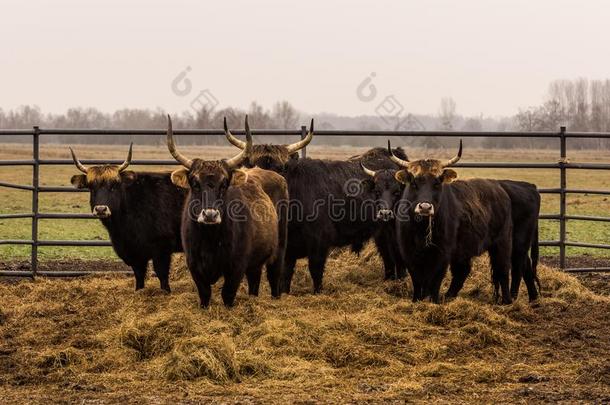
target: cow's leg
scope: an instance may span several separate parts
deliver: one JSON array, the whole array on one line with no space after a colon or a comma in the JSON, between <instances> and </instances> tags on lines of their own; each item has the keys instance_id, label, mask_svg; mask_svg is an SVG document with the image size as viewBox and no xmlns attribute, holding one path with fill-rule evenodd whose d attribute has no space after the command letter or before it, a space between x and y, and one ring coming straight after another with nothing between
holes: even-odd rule
<instances>
[{"instance_id":1,"label":"cow's leg","mask_svg":"<svg viewBox=\"0 0 610 405\"><path fill-rule=\"evenodd\" d=\"M510 304L512 301L510 296L509 283L509 276L511 261L511 247L512 247L510 238L501 239L501 240L489 249L489 253L492 270L492 277L496 294L499 288L501 291L502 304Z\"/></svg>"},{"instance_id":2,"label":"cow's leg","mask_svg":"<svg viewBox=\"0 0 610 405\"><path fill-rule=\"evenodd\" d=\"M451 262L451 271L452 277L450 285L445 295L447 299L448 298L455 298L463 287L465 281L471 271L471 266L470 261L464 262L456 262Z\"/></svg>"},{"instance_id":3,"label":"cow's leg","mask_svg":"<svg viewBox=\"0 0 610 405\"><path fill-rule=\"evenodd\" d=\"M316 252L308 257L308 265L310 273L313 283L313 290L314 294L321 293L323 277L328 253L327 249L322 251Z\"/></svg>"},{"instance_id":4,"label":"cow's leg","mask_svg":"<svg viewBox=\"0 0 610 405\"><path fill-rule=\"evenodd\" d=\"M413 296L412 301L415 302L419 301L423 299L422 282L422 281L418 275L415 275L412 271L411 273L411 277L413 289Z\"/></svg>"},{"instance_id":5,"label":"cow's leg","mask_svg":"<svg viewBox=\"0 0 610 405\"><path fill-rule=\"evenodd\" d=\"M202 271L195 269L197 270L191 270L191 275L196 286L198 291L200 302L200 306L203 308L207 308L209 305L211 297L211 284L204 277Z\"/></svg>"},{"instance_id":6,"label":"cow's leg","mask_svg":"<svg viewBox=\"0 0 610 405\"><path fill-rule=\"evenodd\" d=\"M529 301L535 301L538 297L538 290L536 286L536 281L532 265L530 258L526 256L525 259L525 264L523 267L523 273L522 271L523 276L528 292Z\"/></svg>"},{"instance_id":7,"label":"cow's leg","mask_svg":"<svg viewBox=\"0 0 610 405\"><path fill-rule=\"evenodd\" d=\"M140 263L132 266L133 271L135 276L135 289L136 291L144 288L145 284L145 279L147 271L147 262L143 262L145 263Z\"/></svg>"},{"instance_id":8,"label":"cow's leg","mask_svg":"<svg viewBox=\"0 0 610 405\"><path fill-rule=\"evenodd\" d=\"M382 231L379 235L375 236L375 242L378 252L381 257L383 263L384 269L384 280L395 280L397 277L396 266L391 253L389 245L390 242L384 232Z\"/></svg>"},{"instance_id":9,"label":"cow's leg","mask_svg":"<svg viewBox=\"0 0 610 405\"><path fill-rule=\"evenodd\" d=\"M239 286L244 275L247 271L247 264L244 258L233 259L232 267L224 274L224 282L221 293L224 304L228 307L233 307L235 299ZM257 285L256 289L258 293L258 285L260 282L260 274L261 268L259 264L258 268Z\"/></svg>"},{"instance_id":10,"label":"cow's leg","mask_svg":"<svg viewBox=\"0 0 610 405\"><path fill-rule=\"evenodd\" d=\"M297 259L296 257L286 255L285 262L283 278L283 292L289 295L291 287L291 282L293 277Z\"/></svg>"},{"instance_id":11,"label":"cow's leg","mask_svg":"<svg viewBox=\"0 0 610 405\"><path fill-rule=\"evenodd\" d=\"M169 275L171 260L171 253L165 253L160 255L153 259L153 264L154 270L160 282L160 288L169 294L171 291L169 284Z\"/></svg>"},{"instance_id":12,"label":"cow's leg","mask_svg":"<svg viewBox=\"0 0 610 405\"><path fill-rule=\"evenodd\" d=\"M284 262L284 258L278 258L273 262L267 264L266 268L267 278L270 286L271 292L272 297L277 298L281 297L281 284L283 269Z\"/></svg>"},{"instance_id":13,"label":"cow's leg","mask_svg":"<svg viewBox=\"0 0 610 405\"><path fill-rule=\"evenodd\" d=\"M248 269L246 273L248 284L248 294L254 296L258 296L259 292L260 282L262 270L262 266L258 265L260 266L255 266Z\"/></svg>"},{"instance_id":14,"label":"cow's leg","mask_svg":"<svg viewBox=\"0 0 610 405\"><path fill-rule=\"evenodd\" d=\"M438 267L434 273L433 277L429 280L429 284L428 288L432 303L440 303L440 289L441 285L446 273L447 268L447 264L443 263L442 265Z\"/></svg>"}]
</instances>

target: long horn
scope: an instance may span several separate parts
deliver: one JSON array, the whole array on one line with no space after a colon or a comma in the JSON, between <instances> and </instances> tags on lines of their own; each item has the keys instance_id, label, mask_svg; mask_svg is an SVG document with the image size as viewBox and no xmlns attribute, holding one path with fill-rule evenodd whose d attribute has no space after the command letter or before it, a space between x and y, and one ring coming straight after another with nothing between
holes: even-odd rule
<instances>
[{"instance_id":1,"label":"long horn","mask_svg":"<svg viewBox=\"0 0 610 405\"><path fill-rule=\"evenodd\" d=\"M365 167L365 166L361 161L360 164L362 168L366 174L372 177L375 177L376 173L376 172Z\"/></svg>"},{"instance_id":2,"label":"long horn","mask_svg":"<svg viewBox=\"0 0 610 405\"><path fill-rule=\"evenodd\" d=\"M193 161L189 159L177 151L173 136L172 122L169 113L168 115L168 122L167 137L167 141L166 139L168 149L170 153L175 159L177 161L185 167L189 169L191 168Z\"/></svg>"},{"instance_id":3,"label":"long horn","mask_svg":"<svg viewBox=\"0 0 610 405\"><path fill-rule=\"evenodd\" d=\"M456 163L460 160L462 153L462 141L460 138L460 142L458 154L446 162L442 164L442 167L448 167Z\"/></svg>"},{"instance_id":4,"label":"long horn","mask_svg":"<svg viewBox=\"0 0 610 405\"><path fill-rule=\"evenodd\" d=\"M232 158L225 160L225 164L226 164L228 168L235 168L241 165L242 162L247 158L251 151L252 147L252 137L248 122L248 117L246 114L245 121L245 128L246 140L244 149L237 155Z\"/></svg>"},{"instance_id":5,"label":"long horn","mask_svg":"<svg viewBox=\"0 0 610 405\"><path fill-rule=\"evenodd\" d=\"M132 152L133 142L131 142L130 145L128 155L126 160L118 167L118 171L121 172L127 168L130 165L132 157Z\"/></svg>"},{"instance_id":6,"label":"long horn","mask_svg":"<svg viewBox=\"0 0 610 405\"><path fill-rule=\"evenodd\" d=\"M233 135L228 129L226 117L224 117L224 127L225 135L228 141L235 146L243 150L244 149L246 148L246 142L240 140Z\"/></svg>"},{"instance_id":7,"label":"long horn","mask_svg":"<svg viewBox=\"0 0 610 405\"><path fill-rule=\"evenodd\" d=\"M75 153L71 147L69 147L75 166L82 172L86 174L88 169L87 168L87 167L82 164L78 159L75 154Z\"/></svg>"},{"instance_id":8,"label":"long horn","mask_svg":"<svg viewBox=\"0 0 610 405\"><path fill-rule=\"evenodd\" d=\"M304 139L295 143L287 145L286 147L289 153L295 153L309 144L313 138L314 130L314 119L311 119L311 122L309 131Z\"/></svg>"},{"instance_id":9,"label":"long horn","mask_svg":"<svg viewBox=\"0 0 610 405\"><path fill-rule=\"evenodd\" d=\"M408 167L409 160L404 160L395 156L391 148L390 140L388 140L388 152L392 161L398 165L404 167Z\"/></svg>"}]
</instances>

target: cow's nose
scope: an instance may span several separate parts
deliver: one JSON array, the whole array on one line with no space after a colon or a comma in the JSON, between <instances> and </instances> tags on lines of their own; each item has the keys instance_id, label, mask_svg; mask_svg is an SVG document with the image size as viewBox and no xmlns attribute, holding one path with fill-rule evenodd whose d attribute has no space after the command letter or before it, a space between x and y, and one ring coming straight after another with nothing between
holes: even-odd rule
<instances>
[{"instance_id":1,"label":"cow's nose","mask_svg":"<svg viewBox=\"0 0 610 405\"><path fill-rule=\"evenodd\" d=\"M219 224L221 221L220 212L216 209L204 209L200 214L197 220L198 220L199 223L208 224Z\"/></svg>"},{"instance_id":2,"label":"cow's nose","mask_svg":"<svg viewBox=\"0 0 610 405\"><path fill-rule=\"evenodd\" d=\"M388 209L383 209L378 211L377 216L378 219L385 222L391 220L394 216L393 211Z\"/></svg>"},{"instance_id":3,"label":"cow's nose","mask_svg":"<svg viewBox=\"0 0 610 405\"><path fill-rule=\"evenodd\" d=\"M111 212L108 206L104 205L95 205L93 209L93 213L95 216L102 217L108 217L110 216Z\"/></svg>"},{"instance_id":4,"label":"cow's nose","mask_svg":"<svg viewBox=\"0 0 610 405\"><path fill-rule=\"evenodd\" d=\"M416 205L415 209L415 213L419 215L426 216L430 216L434 215L434 207L431 203L425 202L421 202Z\"/></svg>"}]
</instances>

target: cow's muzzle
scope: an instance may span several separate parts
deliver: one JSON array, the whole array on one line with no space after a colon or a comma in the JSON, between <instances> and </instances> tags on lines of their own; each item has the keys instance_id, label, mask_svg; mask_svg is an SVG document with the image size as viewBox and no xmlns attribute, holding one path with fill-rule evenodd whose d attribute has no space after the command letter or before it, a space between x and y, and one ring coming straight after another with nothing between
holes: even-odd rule
<instances>
[{"instance_id":1,"label":"cow's muzzle","mask_svg":"<svg viewBox=\"0 0 610 405\"><path fill-rule=\"evenodd\" d=\"M107 218L111 216L111 211L109 207L105 205L97 205L93 207L92 213L95 217L100 218Z\"/></svg>"},{"instance_id":2,"label":"cow's muzzle","mask_svg":"<svg viewBox=\"0 0 610 405\"><path fill-rule=\"evenodd\" d=\"M392 210L388 209L381 209L377 212L376 219L385 222L391 221L390 220L394 219L394 213Z\"/></svg>"},{"instance_id":3,"label":"cow's muzzle","mask_svg":"<svg viewBox=\"0 0 610 405\"><path fill-rule=\"evenodd\" d=\"M431 203L427 202L420 202L422 203L418 203L415 207L415 213L421 216L434 216L434 207Z\"/></svg>"},{"instance_id":4,"label":"cow's muzzle","mask_svg":"<svg viewBox=\"0 0 610 405\"><path fill-rule=\"evenodd\" d=\"M221 224L221 216L219 210L215 209L203 209L200 213L196 221L201 224L211 225L216 224Z\"/></svg>"}]
</instances>

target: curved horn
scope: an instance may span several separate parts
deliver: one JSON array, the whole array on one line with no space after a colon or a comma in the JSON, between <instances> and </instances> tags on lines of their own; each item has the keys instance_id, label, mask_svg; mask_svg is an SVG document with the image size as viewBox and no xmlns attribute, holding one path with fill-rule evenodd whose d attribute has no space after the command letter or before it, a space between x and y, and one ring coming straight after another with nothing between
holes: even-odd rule
<instances>
[{"instance_id":1,"label":"curved horn","mask_svg":"<svg viewBox=\"0 0 610 405\"><path fill-rule=\"evenodd\" d=\"M388 140L388 152L392 161L398 165L404 167L408 167L409 160L404 160L399 158L394 155L392 150L391 147L390 140Z\"/></svg>"},{"instance_id":2,"label":"curved horn","mask_svg":"<svg viewBox=\"0 0 610 405\"><path fill-rule=\"evenodd\" d=\"M288 153L295 153L309 144L313 138L314 128L314 119L311 119L311 122L309 131L304 139L295 143L287 145L286 147L288 151Z\"/></svg>"},{"instance_id":3,"label":"curved horn","mask_svg":"<svg viewBox=\"0 0 610 405\"><path fill-rule=\"evenodd\" d=\"M127 168L130 165L132 157L132 152L133 142L131 142L130 145L128 155L126 160L118 167L118 171L121 172Z\"/></svg>"},{"instance_id":4,"label":"curved horn","mask_svg":"<svg viewBox=\"0 0 610 405\"><path fill-rule=\"evenodd\" d=\"M173 132L171 118L168 113L168 122L167 137L167 141L166 139L168 149L170 153L175 159L178 162L188 169L190 169L192 165L192 160L186 157L177 151L173 136Z\"/></svg>"},{"instance_id":5,"label":"curved horn","mask_svg":"<svg viewBox=\"0 0 610 405\"><path fill-rule=\"evenodd\" d=\"M458 154L446 162L442 164L442 167L448 167L456 163L460 160L462 153L462 141L460 138L460 142Z\"/></svg>"},{"instance_id":6,"label":"curved horn","mask_svg":"<svg viewBox=\"0 0 610 405\"><path fill-rule=\"evenodd\" d=\"M245 121L245 126L246 140L244 149L238 154L232 158L225 160L225 163L229 169L238 167L247 157L250 153L252 148L252 137L248 122L248 117L246 114Z\"/></svg>"},{"instance_id":7,"label":"curved horn","mask_svg":"<svg viewBox=\"0 0 610 405\"><path fill-rule=\"evenodd\" d=\"M88 169L87 168L87 167L82 164L78 159L75 154L75 153L71 147L69 147L75 166L82 172L86 174Z\"/></svg>"},{"instance_id":8,"label":"curved horn","mask_svg":"<svg viewBox=\"0 0 610 405\"><path fill-rule=\"evenodd\" d=\"M224 127L225 135L228 141L235 146L243 150L244 149L246 148L246 142L244 142L235 137L228 129L226 117L224 117Z\"/></svg>"},{"instance_id":9,"label":"curved horn","mask_svg":"<svg viewBox=\"0 0 610 405\"><path fill-rule=\"evenodd\" d=\"M376 173L376 172L365 167L365 166L361 161L360 164L362 168L366 174L372 177L375 177Z\"/></svg>"}]
</instances>

